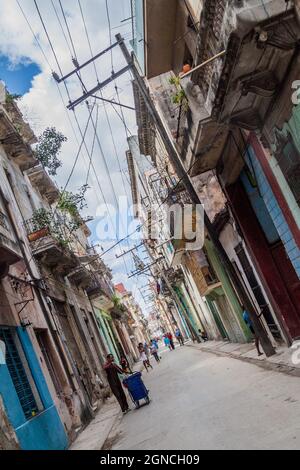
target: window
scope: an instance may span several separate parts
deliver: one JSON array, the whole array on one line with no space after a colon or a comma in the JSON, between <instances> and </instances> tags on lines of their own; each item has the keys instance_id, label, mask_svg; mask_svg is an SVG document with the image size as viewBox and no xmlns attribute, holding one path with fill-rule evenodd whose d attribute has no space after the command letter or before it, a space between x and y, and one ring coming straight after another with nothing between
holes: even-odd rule
<instances>
[{"instance_id":1,"label":"window","mask_svg":"<svg viewBox=\"0 0 300 470\"><path fill-rule=\"evenodd\" d=\"M94 341L94 333L92 329L90 324L89 319L84 309L81 309L82 315L83 313L83 318L85 322L90 338Z\"/></svg>"},{"instance_id":2,"label":"window","mask_svg":"<svg viewBox=\"0 0 300 470\"><path fill-rule=\"evenodd\" d=\"M56 373L56 368L53 359L51 348L49 341L48 332L45 330L35 330L35 334L41 350L47 368L50 376L54 385L55 389L58 394L62 394L62 387L59 379Z\"/></svg>"},{"instance_id":3,"label":"window","mask_svg":"<svg viewBox=\"0 0 300 470\"><path fill-rule=\"evenodd\" d=\"M32 418L43 409L43 407L32 376L24 353L14 328L8 328L0 327L0 339L5 343L6 349L6 364L9 372L26 419L28 420Z\"/></svg>"}]
</instances>

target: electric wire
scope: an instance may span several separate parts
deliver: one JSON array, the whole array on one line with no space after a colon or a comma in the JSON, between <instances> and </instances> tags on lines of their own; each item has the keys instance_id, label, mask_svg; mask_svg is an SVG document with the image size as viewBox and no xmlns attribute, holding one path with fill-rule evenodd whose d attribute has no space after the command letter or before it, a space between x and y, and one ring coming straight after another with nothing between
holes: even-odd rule
<instances>
[{"instance_id":1,"label":"electric wire","mask_svg":"<svg viewBox=\"0 0 300 470\"><path fill-rule=\"evenodd\" d=\"M124 190L129 200L128 192L127 191L126 184L124 181L123 172L116 145L113 133L106 106L105 102L104 105L104 112L105 110L106 119L109 129L114 150L117 159L118 165L122 179ZM92 59L94 55L88 31L82 7L81 2L82 1L78 0L78 3L85 32L90 52ZM97 81L100 82L99 77L95 63L95 61L93 61L94 69ZM117 89L117 93L118 101L120 102L119 94ZM102 90L100 90L101 97L103 97Z\"/></svg>"},{"instance_id":2,"label":"electric wire","mask_svg":"<svg viewBox=\"0 0 300 470\"><path fill-rule=\"evenodd\" d=\"M54 71L47 56L44 50L27 17L18 0L16 0L20 10L34 38L34 39L42 54L51 71ZM81 143L80 145L72 122L68 112L67 113L62 93L56 81L57 87L61 101L62 101L63 107L66 113L74 135L79 147L81 147ZM75 114L75 119L80 131L83 142L88 153L85 141L83 138L83 133L77 118ZM94 167L92 163L91 164L94 172L101 192L102 190L98 178L97 174ZM42 20L42 24L47 37L50 39L49 35L46 29L45 24ZM52 45L52 49L54 53L54 56L57 62L58 67L60 68L53 46ZM103 193L102 194L109 214L109 210L106 202ZM30 263L33 259L33 255L29 261L29 262ZM39 18L41 19L41 14L39 11ZM69 95L67 87L65 87L68 94ZM111 218L111 220L113 226L113 222ZM91 162L91 157L90 160Z\"/></svg>"},{"instance_id":3,"label":"electric wire","mask_svg":"<svg viewBox=\"0 0 300 470\"><path fill-rule=\"evenodd\" d=\"M74 109L74 117L82 139L83 140L83 144L87 153L89 157L94 174L101 193L111 219L112 225L114 225L107 203L101 186L95 169L85 141L83 138L83 134L78 118ZM61 75L63 75L60 65L48 32L45 24L42 17L41 13L35 0L36 5L43 28L49 43L51 47L52 52ZM59 1L62 12L68 31L74 54L76 59L76 53L70 30L68 25L61 1ZM70 102L70 94L67 85L64 80L64 85ZM94 130L96 132L92 116L91 116L93 124ZM63 27L62 30L63 32ZM65 33L64 36L65 38Z\"/></svg>"},{"instance_id":4,"label":"electric wire","mask_svg":"<svg viewBox=\"0 0 300 470\"><path fill-rule=\"evenodd\" d=\"M76 53L74 44L73 40L69 27L63 7L61 0L59 0L59 3L62 14L64 20L65 26L66 24L67 31L71 45L73 52L73 58L76 59Z\"/></svg>"},{"instance_id":5,"label":"electric wire","mask_svg":"<svg viewBox=\"0 0 300 470\"><path fill-rule=\"evenodd\" d=\"M109 31L110 47L112 44L112 39L111 26L110 15L109 11L108 0L105 0L106 14L108 23ZM111 61L112 73L114 70L113 52L113 50L112 52L112 48L110 52L111 57Z\"/></svg>"},{"instance_id":6,"label":"electric wire","mask_svg":"<svg viewBox=\"0 0 300 470\"><path fill-rule=\"evenodd\" d=\"M92 122L94 129L95 134L98 145L106 171L113 192L114 199L117 207L118 204L117 199L113 184L111 177L105 157L99 137L97 132L97 128L93 119L92 117ZM68 33L71 41L73 45L73 49L74 57L77 60L76 52L69 27L68 28ZM60 4L65 21L67 26L66 16L65 15L61 1L60 0ZM81 82L83 89L85 89L85 87L83 81L82 81L80 76L78 76ZM124 266L126 270L126 272L128 272L128 268L127 268L125 260L124 261ZM75 113L75 118L78 125L79 127L79 124ZM110 214L109 209L107 203L106 205L107 209ZM115 225L115 230L117 234L117 228ZM103 192L101 187L101 189L102 194L104 198L104 196ZM114 225L111 218L112 225L114 226ZM99 184L99 181L97 177L98 182ZM104 200L105 202L105 197Z\"/></svg>"},{"instance_id":7,"label":"electric wire","mask_svg":"<svg viewBox=\"0 0 300 470\"><path fill-rule=\"evenodd\" d=\"M127 196L128 200L130 199L127 191L126 184L124 180L124 176L119 157L110 121L105 102L104 104L104 108L106 119L109 129L112 143L118 164L119 170L120 172L125 193ZM78 0L78 3L81 16L89 48L90 54L93 59L93 55L94 56L88 31L82 7L80 0ZM97 139L101 154L102 154L104 163L105 164L108 176L110 177L110 173L108 169L104 153L98 139ZM96 77L98 83L100 82L99 77L96 66L93 60L94 69ZM110 46L112 43L112 39L110 34ZM102 90L100 90L101 97L103 97ZM114 187L110 178L111 184L113 190ZM118 95L118 90L116 90L116 91ZM117 199L115 202L117 203ZM119 101L119 94L118 99Z\"/></svg>"}]
</instances>

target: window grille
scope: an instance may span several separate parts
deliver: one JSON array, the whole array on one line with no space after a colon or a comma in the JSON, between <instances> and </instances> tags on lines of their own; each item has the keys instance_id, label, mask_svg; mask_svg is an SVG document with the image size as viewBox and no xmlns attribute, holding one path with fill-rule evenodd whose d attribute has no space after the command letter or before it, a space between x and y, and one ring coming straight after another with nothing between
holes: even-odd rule
<instances>
[{"instance_id":1,"label":"window grille","mask_svg":"<svg viewBox=\"0 0 300 470\"><path fill-rule=\"evenodd\" d=\"M26 419L30 419L38 413L38 406L26 372L15 341L12 329L8 328L0 328L0 339L5 343L6 349L6 363L17 394Z\"/></svg>"}]
</instances>

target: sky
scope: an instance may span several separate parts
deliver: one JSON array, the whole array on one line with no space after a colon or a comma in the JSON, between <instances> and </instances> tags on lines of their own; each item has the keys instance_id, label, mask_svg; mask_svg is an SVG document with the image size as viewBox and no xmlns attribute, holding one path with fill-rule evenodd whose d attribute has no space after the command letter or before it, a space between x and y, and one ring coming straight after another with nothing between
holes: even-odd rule
<instances>
[{"instance_id":1,"label":"sky","mask_svg":"<svg viewBox=\"0 0 300 470\"><path fill-rule=\"evenodd\" d=\"M90 112L84 102L76 108L75 113L66 109L69 99L73 100L82 95L82 87L79 78L74 74L65 84L58 85L52 76L52 72L65 75L74 69L72 58L75 50L77 60L80 64L92 58L80 10L81 6L89 37L92 51L94 55L106 48L115 40L114 35L119 32L125 37L128 48L131 37L131 21L121 21L131 16L130 0L107 0L111 30L109 25L105 0L61 0L71 37L70 38L63 18L59 0L36 0L37 4L53 48L52 50L38 14L34 0L0 0L0 79L4 80L10 92L22 95L19 105L25 118L31 125L37 136L41 134L46 127L53 126L67 137L68 141L64 144L60 158L63 164L55 178L58 186L64 188L74 163L82 137L76 119L83 134L87 124ZM101 100L90 101L92 108L92 118L97 129L98 138L94 139L94 127L90 118L85 140L89 151L83 146L67 189L76 192L86 181L89 164L89 155L94 144L94 151L92 159L95 171L90 171L88 182L89 188L86 194L87 208L84 209L84 215L94 217L94 221L90 223L92 234L91 240L98 250L106 250L116 242L116 233L112 235L110 240L99 240L102 225L98 225L103 213L104 202L111 206L110 213L114 220L114 214L118 214L116 202L120 196L128 196L131 204L129 180L126 161L127 137L123 122L120 118L120 106L115 110L110 104L104 105ZM134 246L139 241L129 239L104 255L103 259L113 270L114 282L122 282L132 291L141 305L145 307L138 290L139 285L145 285L148 279L143 276L128 279L127 274L134 270L131 255L117 259L115 255ZM82 70L81 79L87 89L91 88L111 75L112 69L116 71L126 65L120 49L116 46L111 52L104 55L94 63ZM134 106L130 74L128 72L102 90L104 98L118 100L124 104ZM136 134L137 130L134 111L123 108L125 120L130 133ZM124 216L123 224L119 224L122 234L118 234L119 239L128 233L127 224L127 208L121 210ZM24 13L30 25L25 21ZM38 46L34 33L38 40Z\"/></svg>"}]
</instances>

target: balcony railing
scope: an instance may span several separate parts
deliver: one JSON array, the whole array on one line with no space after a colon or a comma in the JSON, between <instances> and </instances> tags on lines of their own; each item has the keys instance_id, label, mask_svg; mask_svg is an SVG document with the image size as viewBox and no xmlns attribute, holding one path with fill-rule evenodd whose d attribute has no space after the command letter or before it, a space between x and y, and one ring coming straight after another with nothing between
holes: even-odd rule
<instances>
[{"instance_id":1,"label":"balcony railing","mask_svg":"<svg viewBox=\"0 0 300 470\"><path fill-rule=\"evenodd\" d=\"M95 298L104 295L109 298L111 298L113 294L112 290L106 281L102 278L96 277L96 275L94 279L86 289L87 295L91 298Z\"/></svg>"},{"instance_id":2,"label":"balcony railing","mask_svg":"<svg viewBox=\"0 0 300 470\"><path fill-rule=\"evenodd\" d=\"M32 252L34 257L41 260L44 265L55 270L63 276L66 276L79 266L79 262L78 259L71 249L70 243L64 232L63 228L59 228L57 224L55 224L55 230L47 223L43 224L40 220L38 224L36 219L29 219L24 223L31 246Z\"/></svg>"},{"instance_id":3,"label":"balcony railing","mask_svg":"<svg viewBox=\"0 0 300 470\"><path fill-rule=\"evenodd\" d=\"M20 249L13 236L10 228L10 224L8 218L4 213L0 211L0 277L7 273L8 266L9 266L17 262L22 258L22 254Z\"/></svg>"},{"instance_id":4,"label":"balcony railing","mask_svg":"<svg viewBox=\"0 0 300 470\"><path fill-rule=\"evenodd\" d=\"M18 164L22 171L33 167L38 163L30 146L24 139L19 130L6 111L3 107L0 107L0 142L8 156L14 160Z\"/></svg>"},{"instance_id":5,"label":"balcony railing","mask_svg":"<svg viewBox=\"0 0 300 470\"><path fill-rule=\"evenodd\" d=\"M43 167L39 165L27 171L27 175L31 182L33 186L37 188L42 196L50 203L48 204L53 204L59 197L59 191L58 189Z\"/></svg>"},{"instance_id":6,"label":"balcony railing","mask_svg":"<svg viewBox=\"0 0 300 470\"><path fill-rule=\"evenodd\" d=\"M84 289L87 289L93 282L93 277L92 272L83 265L84 264L79 264L79 266L75 268L76 269L69 273L68 275L68 279L74 284L78 287L80 287Z\"/></svg>"}]
</instances>

